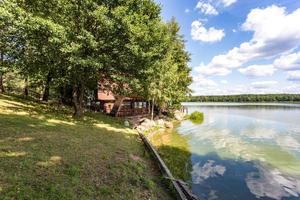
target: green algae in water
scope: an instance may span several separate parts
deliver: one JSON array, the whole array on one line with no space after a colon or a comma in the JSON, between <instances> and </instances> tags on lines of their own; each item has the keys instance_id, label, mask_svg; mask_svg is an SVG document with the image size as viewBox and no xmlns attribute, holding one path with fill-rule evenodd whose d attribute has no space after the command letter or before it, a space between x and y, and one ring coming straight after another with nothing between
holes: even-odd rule
<instances>
[{"instance_id":1,"label":"green algae in water","mask_svg":"<svg viewBox=\"0 0 300 200\"><path fill-rule=\"evenodd\" d=\"M190 172L192 168L192 164L190 159L191 153L189 147L187 138L184 137L175 131L171 130L166 130L168 131L158 133L154 135L150 138L151 143L155 146L163 160L164 160L167 166L168 166L174 177L186 181L191 181L191 176Z\"/></svg>"},{"instance_id":2,"label":"green algae in water","mask_svg":"<svg viewBox=\"0 0 300 200\"><path fill-rule=\"evenodd\" d=\"M196 111L192 113L188 116L189 121L190 120L195 124L202 124L204 120L204 114L201 112Z\"/></svg>"}]
</instances>

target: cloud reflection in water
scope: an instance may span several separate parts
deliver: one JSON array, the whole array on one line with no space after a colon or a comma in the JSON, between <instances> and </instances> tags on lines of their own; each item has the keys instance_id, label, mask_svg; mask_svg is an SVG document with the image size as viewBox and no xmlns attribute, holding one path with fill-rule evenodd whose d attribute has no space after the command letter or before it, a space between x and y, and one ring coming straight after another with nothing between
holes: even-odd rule
<instances>
[{"instance_id":1,"label":"cloud reflection in water","mask_svg":"<svg viewBox=\"0 0 300 200\"><path fill-rule=\"evenodd\" d=\"M211 160L209 160L202 166L200 166L200 162L199 162L194 165L193 166L193 170L191 173L193 178L193 182L194 184L198 184L209 178L216 177L219 175L221 176L225 173L226 169L224 166L220 165L215 165L215 161Z\"/></svg>"},{"instance_id":2,"label":"cloud reflection in water","mask_svg":"<svg viewBox=\"0 0 300 200\"><path fill-rule=\"evenodd\" d=\"M254 195L259 198L262 197L267 197L272 198L278 200L282 199L284 197L299 197L300 193L300 181L292 177L286 176L284 176L281 172L276 169L271 170L266 168L261 167L263 166L258 166L258 172L252 172L247 175L246 182L249 189Z\"/></svg>"}]
</instances>

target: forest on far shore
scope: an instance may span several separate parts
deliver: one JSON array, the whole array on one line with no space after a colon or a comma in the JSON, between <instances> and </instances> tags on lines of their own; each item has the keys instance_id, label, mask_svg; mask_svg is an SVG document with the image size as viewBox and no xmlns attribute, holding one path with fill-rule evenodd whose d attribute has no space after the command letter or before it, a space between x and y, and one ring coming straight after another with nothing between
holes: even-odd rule
<instances>
[{"instance_id":1,"label":"forest on far shore","mask_svg":"<svg viewBox=\"0 0 300 200\"><path fill-rule=\"evenodd\" d=\"M208 96L191 96L189 101L192 102L300 102L300 94L245 94L241 95L228 95Z\"/></svg>"}]
</instances>

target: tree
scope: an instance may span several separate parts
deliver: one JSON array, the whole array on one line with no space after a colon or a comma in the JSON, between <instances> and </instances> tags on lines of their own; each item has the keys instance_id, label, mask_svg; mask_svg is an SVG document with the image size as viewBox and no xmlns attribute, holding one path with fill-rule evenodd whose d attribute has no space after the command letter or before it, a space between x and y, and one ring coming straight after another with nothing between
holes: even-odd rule
<instances>
[{"instance_id":1,"label":"tree","mask_svg":"<svg viewBox=\"0 0 300 200\"><path fill-rule=\"evenodd\" d=\"M1 9L7 12L0 14L1 18L5 18L5 24L0 24L0 26L7 27L13 32L4 32L9 34L9 42L2 45L11 49L5 58L9 58L27 82L43 85L43 100L48 101L51 87L65 99L67 92L71 88L71 96L74 108L74 117L81 117L84 112L84 104L89 92L97 89L99 80L104 77L108 81L113 92L122 96L137 95L150 99L161 107L179 102L189 91L187 87L190 82L188 63L189 57L184 48L184 41L178 33L179 27L174 20L167 24L163 22L160 16L160 7L152 0L143 0L139 1L131 0L106 0L102 1L92 0L47 0L33 1L12 0L3 2ZM10 19L13 23L9 24Z\"/></svg>"},{"instance_id":2,"label":"tree","mask_svg":"<svg viewBox=\"0 0 300 200\"><path fill-rule=\"evenodd\" d=\"M5 3L0 1L0 52L0 93L5 91L3 80L4 80L4 75L9 69L8 62L9 64L10 58L10 54L12 51L13 38L13 34L15 31L13 25L15 19L14 18L13 14L9 12L6 8L12 5L8 3L7 4L9 5L5 6L4 4Z\"/></svg>"},{"instance_id":3,"label":"tree","mask_svg":"<svg viewBox=\"0 0 300 200\"><path fill-rule=\"evenodd\" d=\"M189 60L189 55L184 49L184 42L182 38L179 34L179 27L174 18L169 23L163 24L161 28L158 37L161 39L157 39L159 44L156 50L160 53L157 55L163 56L159 59L154 59L153 63L146 73L146 77L145 86L147 89L147 94L148 98L152 101L152 105L156 104L160 108L170 106L178 105L190 92L188 87L192 80L189 75L190 69L187 64ZM152 118L153 116L153 112L154 106L152 106Z\"/></svg>"}]
</instances>

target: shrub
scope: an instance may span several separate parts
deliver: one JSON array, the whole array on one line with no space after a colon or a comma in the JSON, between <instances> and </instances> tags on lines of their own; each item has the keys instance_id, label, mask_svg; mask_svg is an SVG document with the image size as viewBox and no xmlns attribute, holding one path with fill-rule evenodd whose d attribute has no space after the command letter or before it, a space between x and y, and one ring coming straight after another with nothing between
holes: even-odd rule
<instances>
[{"instance_id":1,"label":"shrub","mask_svg":"<svg viewBox=\"0 0 300 200\"><path fill-rule=\"evenodd\" d=\"M203 122L204 118L204 114L201 112L196 111L192 113L189 117L190 120L195 123L200 124Z\"/></svg>"}]
</instances>

